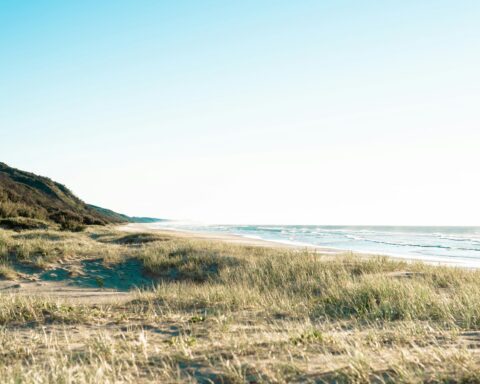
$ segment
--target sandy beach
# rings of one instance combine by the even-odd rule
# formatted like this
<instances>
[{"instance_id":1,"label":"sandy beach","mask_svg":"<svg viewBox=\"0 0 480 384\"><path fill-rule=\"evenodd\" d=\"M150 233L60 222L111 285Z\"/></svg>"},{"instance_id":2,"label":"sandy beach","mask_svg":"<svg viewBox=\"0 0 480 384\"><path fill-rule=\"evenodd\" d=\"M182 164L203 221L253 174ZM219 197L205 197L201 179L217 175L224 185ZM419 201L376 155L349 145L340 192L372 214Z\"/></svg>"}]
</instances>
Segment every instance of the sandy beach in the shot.
<instances>
[{"instance_id":1,"label":"sandy beach","mask_svg":"<svg viewBox=\"0 0 480 384\"><path fill-rule=\"evenodd\" d=\"M312 245L300 245L284 243L260 239L251 238L239 235L231 234L198 232L169 228L157 228L148 223L130 223L115 227L120 231L134 233L153 233L190 239L218 241L234 244L249 246L264 247L279 249L284 249L307 250L316 252L320 254L329 255L355 254L360 257L372 257L385 256L395 260L411 263L419 262L431 265L457 267L470 269L475 267L460 265L454 260L431 260L418 257L391 254L379 252L369 252L365 251L320 247Z\"/></svg>"},{"instance_id":2,"label":"sandy beach","mask_svg":"<svg viewBox=\"0 0 480 384\"><path fill-rule=\"evenodd\" d=\"M322 247L318 247L311 245L302 245L288 244L260 239L254 239L239 235L229 234L207 233L173 229L156 228L147 223L131 223L125 225L117 226L116 229L126 232L138 233L141 232L153 232L158 234L162 234L200 240L212 240L225 242L235 244L250 246L297 249L308 249L327 254L338 254L345 253L346 251L330 248Z\"/></svg>"}]
</instances>

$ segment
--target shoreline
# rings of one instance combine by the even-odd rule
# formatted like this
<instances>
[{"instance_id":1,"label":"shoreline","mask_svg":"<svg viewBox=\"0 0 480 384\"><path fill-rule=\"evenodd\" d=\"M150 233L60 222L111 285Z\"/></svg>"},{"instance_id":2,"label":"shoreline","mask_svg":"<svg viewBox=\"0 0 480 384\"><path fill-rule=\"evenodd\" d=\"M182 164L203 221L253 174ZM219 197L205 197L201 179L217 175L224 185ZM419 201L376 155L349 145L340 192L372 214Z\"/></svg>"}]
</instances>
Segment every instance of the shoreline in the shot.
<instances>
[{"instance_id":1,"label":"shoreline","mask_svg":"<svg viewBox=\"0 0 480 384\"><path fill-rule=\"evenodd\" d=\"M297 249L308 249L327 254L340 254L351 251L346 251L332 248L318 247L311 245L303 245L289 244L273 241L246 237L241 235L229 234L223 234L191 231L175 229L159 228L153 228L147 223L131 223L115 227L119 230L126 232L153 232L161 234L175 235L181 237L202 240L212 240L221 241L234 244L249 246L259 246L275 248Z\"/></svg>"},{"instance_id":2,"label":"shoreline","mask_svg":"<svg viewBox=\"0 0 480 384\"><path fill-rule=\"evenodd\" d=\"M285 243L277 241L253 238L234 234L222 234L210 232L199 232L184 230L173 228L152 228L149 223L131 223L117 226L116 229L126 232L153 232L161 234L170 235L192 239L220 241L228 243L249 246L269 247L279 249L310 250L315 252L333 256L349 253L362 257L387 257L399 261L404 261L408 263L423 263L435 266L445 266L466 269L476 269L480 268L479 266L470 266L462 265L455 261L437 260L430 260L414 257L407 255L397 255L385 253L375 253L363 251L323 247L308 244L302 245Z\"/></svg>"}]
</instances>

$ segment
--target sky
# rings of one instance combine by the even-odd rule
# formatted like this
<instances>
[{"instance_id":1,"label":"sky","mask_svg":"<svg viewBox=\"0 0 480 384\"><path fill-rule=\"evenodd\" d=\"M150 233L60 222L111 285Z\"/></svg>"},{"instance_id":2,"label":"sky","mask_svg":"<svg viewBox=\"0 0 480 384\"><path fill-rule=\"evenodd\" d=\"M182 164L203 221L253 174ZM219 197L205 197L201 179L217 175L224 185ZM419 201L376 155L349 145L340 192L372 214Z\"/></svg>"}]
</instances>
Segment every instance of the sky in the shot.
<instances>
[{"instance_id":1,"label":"sky","mask_svg":"<svg viewBox=\"0 0 480 384\"><path fill-rule=\"evenodd\" d=\"M480 1L438 0L409 1L337 0L152 1L142 0L68 1L0 0L0 160L14 167L45 175L66 185L84 201L129 214L215 223L415 225L480 225Z\"/></svg>"}]
</instances>

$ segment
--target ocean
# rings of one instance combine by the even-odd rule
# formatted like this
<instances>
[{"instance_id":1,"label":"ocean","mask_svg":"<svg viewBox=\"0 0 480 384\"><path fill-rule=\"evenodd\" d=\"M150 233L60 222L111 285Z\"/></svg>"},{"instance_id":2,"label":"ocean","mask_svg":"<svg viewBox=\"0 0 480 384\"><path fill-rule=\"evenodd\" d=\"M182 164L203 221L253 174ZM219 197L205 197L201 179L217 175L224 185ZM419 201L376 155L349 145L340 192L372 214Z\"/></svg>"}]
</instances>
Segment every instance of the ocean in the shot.
<instances>
[{"instance_id":1,"label":"ocean","mask_svg":"<svg viewBox=\"0 0 480 384\"><path fill-rule=\"evenodd\" d=\"M380 226L340 226L288 225L205 225L170 221L153 224L156 228L174 229L194 232L228 234L243 236L247 238L267 240L285 244L330 248L339 250L352 251L393 256L464 267L480 268L480 227L446 227Z\"/></svg>"}]
</instances>

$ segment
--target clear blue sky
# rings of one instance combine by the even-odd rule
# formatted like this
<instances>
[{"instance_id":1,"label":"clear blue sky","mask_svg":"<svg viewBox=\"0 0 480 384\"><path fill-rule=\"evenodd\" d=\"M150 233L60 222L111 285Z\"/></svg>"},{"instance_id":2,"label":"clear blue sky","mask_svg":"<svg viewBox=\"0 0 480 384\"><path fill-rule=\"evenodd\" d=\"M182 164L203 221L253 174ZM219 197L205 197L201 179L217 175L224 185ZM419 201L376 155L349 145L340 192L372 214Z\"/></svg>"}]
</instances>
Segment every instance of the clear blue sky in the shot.
<instances>
[{"instance_id":1,"label":"clear blue sky","mask_svg":"<svg viewBox=\"0 0 480 384\"><path fill-rule=\"evenodd\" d=\"M0 1L0 161L60 180L86 201L130 214L221 222L349 224L480 224L480 1L318 1L24 1Z\"/></svg>"}]
</instances>

